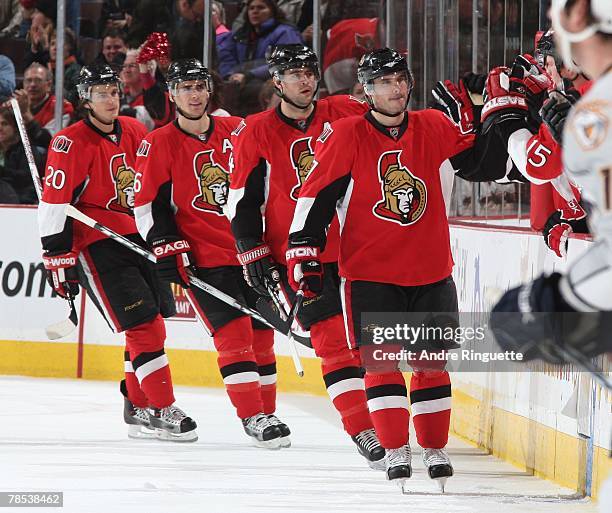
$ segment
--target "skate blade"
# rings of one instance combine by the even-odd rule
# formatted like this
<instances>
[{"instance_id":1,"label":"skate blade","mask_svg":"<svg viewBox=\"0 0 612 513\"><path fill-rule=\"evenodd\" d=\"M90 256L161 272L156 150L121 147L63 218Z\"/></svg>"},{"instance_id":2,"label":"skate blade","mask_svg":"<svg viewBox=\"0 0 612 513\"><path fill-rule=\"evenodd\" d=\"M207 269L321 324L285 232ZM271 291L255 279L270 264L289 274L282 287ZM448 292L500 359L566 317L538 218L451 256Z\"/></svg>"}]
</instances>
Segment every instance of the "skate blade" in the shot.
<instances>
[{"instance_id":1,"label":"skate blade","mask_svg":"<svg viewBox=\"0 0 612 513\"><path fill-rule=\"evenodd\" d=\"M407 495L411 493L409 489L408 482L408 478L397 478L399 479L394 479L393 482L398 486L400 490L403 495Z\"/></svg>"},{"instance_id":2,"label":"skate blade","mask_svg":"<svg viewBox=\"0 0 612 513\"><path fill-rule=\"evenodd\" d=\"M150 429L142 425L128 425L128 438L133 439L156 439L156 433L154 429Z\"/></svg>"},{"instance_id":3,"label":"skate blade","mask_svg":"<svg viewBox=\"0 0 612 513\"><path fill-rule=\"evenodd\" d=\"M156 431L156 438L160 440L181 443L185 443L194 442L198 440L198 436L196 431L194 430L185 433L177 434L171 433L165 430L157 428Z\"/></svg>"},{"instance_id":4,"label":"skate blade","mask_svg":"<svg viewBox=\"0 0 612 513\"><path fill-rule=\"evenodd\" d=\"M256 447L262 448L270 450L277 450L281 449L281 437L270 440L266 441L262 441L255 439L257 438L250 437Z\"/></svg>"},{"instance_id":5,"label":"skate blade","mask_svg":"<svg viewBox=\"0 0 612 513\"><path fill-rule=\"evenodd\" d=\"M281 448L287 448L291 447L291 441L288 435L285 437L281 437L280 440L280 444Z\"/></svg>"},{"instance_id":6,"label":"skate blade","mask_svg":"<svg viewBox=\"0 0 612 513\"><path fill-rule=\"evenodd\" d=\"M433 480L435 481L440 493L444 494L445 492L445 487L448 477L440 477L438 478L434 478Z\"/></svg>"}]
</instances>

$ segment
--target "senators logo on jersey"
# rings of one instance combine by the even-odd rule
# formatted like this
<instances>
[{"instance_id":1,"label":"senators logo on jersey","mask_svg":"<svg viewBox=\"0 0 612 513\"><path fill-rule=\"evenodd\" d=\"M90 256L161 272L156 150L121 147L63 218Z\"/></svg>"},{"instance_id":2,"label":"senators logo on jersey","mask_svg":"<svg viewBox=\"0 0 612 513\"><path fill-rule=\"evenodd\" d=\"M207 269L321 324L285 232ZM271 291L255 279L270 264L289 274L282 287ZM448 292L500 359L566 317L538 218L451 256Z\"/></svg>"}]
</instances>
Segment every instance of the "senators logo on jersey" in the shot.
<instances>
[{"instance_id":1,"label":"senators logo on jersey","mask_svg":"<svg viewBox=\"0 0 612 513\"><path fill-rule=\"evenodd\" d=\"M293 142L290 149L290 158L297 177L297 183L292 189L290 194L291 198L297 201L300 189L311 171L314 158L314 153L311 144L312 137L306 137L308 138L299 139Z\"/></svg>"},{"instance_id":2,"label":"senators logo on jersey","mask_svg":"<svg viewBox=\"0 0 612 513\"><path fill-rule=\"evenodd\" d=\"M410 225L416 223L424 214L427 202L427 190L424 182L412 174L400 161L401 150L394 150L382 154L378 163L378 171L383 199L373 207L373 212L378 218L391 221L403 225Z\"/></svg>"},{"instance_id":3,"label":"senators logo on jersey","mask_svg":"<svg viewBox=\"0 0 612 513\"><path fill-rule=\"evenodd\" d=\"M113 155L110 162L110 169L111 177L115 185L116 193L115 197L107 203L107 209L133 215L134 201L134 185L135 173L133 169L127 165L125 159L126 153Z\"/></svg>"},{"instance_id":4,"label":"senators logo on jersey","mask_svg":"<svg viewBox=\"0 0 612 513\"><path fill-rule=\"evenodd\" d=\"M59 152L68 154L70 150L73 141L62 135L56 137L53 141L51 145L51 149L56 152L61 153Z\"/></svg>"},{"instance_id":5,"label":"senators logo on jersey","mask_svg":"<svg viewBox=\"0 0 612 513\"><path fill-rule=\"evenodd\" d=\"M227 202L229 183L229 174L213 158L214 150L207 150L196 154L194 158L194 172L199 182L200 194L193 199L192 206L196 209L217 214L223 216L223 207Z\"/></svg>"}]
</instances>

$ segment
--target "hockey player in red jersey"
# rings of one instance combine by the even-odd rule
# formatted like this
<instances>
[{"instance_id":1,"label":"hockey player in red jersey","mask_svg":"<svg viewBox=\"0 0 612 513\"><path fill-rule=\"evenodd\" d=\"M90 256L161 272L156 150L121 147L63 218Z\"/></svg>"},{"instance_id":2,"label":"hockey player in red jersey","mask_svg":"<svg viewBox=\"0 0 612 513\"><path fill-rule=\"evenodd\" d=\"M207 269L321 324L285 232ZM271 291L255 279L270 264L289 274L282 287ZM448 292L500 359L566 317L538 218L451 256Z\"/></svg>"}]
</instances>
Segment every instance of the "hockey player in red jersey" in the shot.
<instances>
[{"instance_id":1,"label":"hockey player in red jersey","mask_svg":"<svg viewBox=\"0 0 612 513\"><path fill-rule=\"evenodd\" d=\"M239 255L249 285L262 295L268 296L268 287L277 287L280 273L282 292L289 302L296 296L288 285L285 259L287 237L297 198L311 168L315 141L327 123L345 116L364 113L367 108L364 103L347 96L332 96L319 101L313 101L320 77L318 60L310 48L300 45L277 45L268 58L269 69L281 101L279 107L248 117L235 131L233 158L234 166L231 178L229 201L229 213ZM358 355L349 350L341 315L337 270L338 226L335 220L330 230L330 241L322 259L327 272L322 294L316 298L306 298L297 316L302 329L310 330L311 341L317 355L321 358L323 378L330 398L341 416L345 431L351 436L359 451L373 468L383 468L384 451L376 438L368 410Z\"/></svg>"},{"instance_id":2,"label":"hockey player in red jersey","mask_svg":"<svg viewBox=\"0 0 612 513\"><path fill-rule=\"evenodd\" d=\"M159 283L154 267L141 257L114 241L66 216L65 207L70 204L115 231L142 245L131 211L134 205L134 157L140 141L147 131L134 118L118 117L120 96L119 79L109 66L83 66L77 85L79 98L88 113L87 118L59 132L52 140L47 162L43 196L39 208L39 227L44 251L43 260L55 290L62 297L74 297L82 286L114 332L126 332L126 377L121 388L126 397L124 419L130 426L131 437L155 437L176 441L197 441L195 422L176 406L168 361L164 351L165 328L162 316L174 315L174 305L168 290Z\"/></svg>"},{"instance_id":3,"label":"hockey player in red jersey","mask_svg":"<svg viewBox=\"0 0 612 513\"><path fill-rule=\"evenodd\" d=\"M230 137L242 118L209 116L206 111L212 89L212 79L207 69L197 59L185 59L171 64L167 78L171 100L176 106L178 117L174 122L152 132L143 140L138 153L136 168L139 174L135 212L138 229L158 258L157 267L161 278L185 287L197 313L212 335L218 354L218 364L229 397L247 433L258 446L274 449L290 445L290 429L274 415L276 406L276 362L273 349L274 332L199 289L189 287L188 271L245 304L256 295L246 284L237 258L229 222L223 211L227 202L231 149Z\"/></svg>"},{"instance_id":4,"label":"hockey player in red jersey","mask_svg":"<svg viewBox=\"0 0 612 513\"><path fill-rule=\"evenodd\" d=\"M476 166L482 161L474 134L465 134L442 113L433 109L406 113L413 80L405 59L395 50L384 48L367 54L359 61L358 74L371 110L367 114L340 120L328 126L317 140L315 159L308 179L301 189L290 231L287 263L290 283L295 289L300 282L314 294L319 292L327 270L321 266L321 254L327 243L326 230L337 210L340 221L340 246L339 263L345 323L352 347L360 347L360 314L367 312L457 312L457 294L451 274L453 265L446 212L443 175L466 165ZM400 371L387 368L380 371L366 365L365 384L370 412L378 436L387 453L386 464L387 479L403 483L412 473L408 428L409 415L406 385ZM454 472L446 452L451 406L451 387L448 373L443 370L422 370L417 365L411 379L410 392L412 414L417 436L430 477L443 481Z\"/></svg>"}]
</instances>

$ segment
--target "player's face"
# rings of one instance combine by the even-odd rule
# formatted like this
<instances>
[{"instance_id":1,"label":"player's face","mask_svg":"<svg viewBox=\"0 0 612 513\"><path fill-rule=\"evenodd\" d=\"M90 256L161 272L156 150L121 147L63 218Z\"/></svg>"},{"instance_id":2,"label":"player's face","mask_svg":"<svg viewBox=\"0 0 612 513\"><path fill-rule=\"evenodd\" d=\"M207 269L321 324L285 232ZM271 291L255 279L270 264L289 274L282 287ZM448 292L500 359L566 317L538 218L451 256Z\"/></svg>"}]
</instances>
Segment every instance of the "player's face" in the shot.
<instances>
[{"instance_id":1,"label":"player's face","mask_svg":"<svg viewBox=\"0 0 612 513\"><path fill-rule=\"evenodd\" d=\"M114 84L92 86L89 104L90 108L98 119L109 124L113 122L117 117L119 113L120 103L120 92L118 86Z\"/></svg>"},{"instance_id":2,"label":"player's face","mask_svg":"<svg viewBox=\"0 0 612 513\"><path fill-rule=\"evenodd\" d=\"M308 107L312 102L316 91L317 83L316 74L310 69L304 67L299 69L287 70L277 79L277 86L282 89L283 95L301 107Z\"/></svg>"},{"instance_id":3,"label":"player's face","mask_svg":"<svg viewBox=\"0 0 612 513\"><path fill-rule=\"evenodd\" d=\"M398 209L403 213L409 213L413 199L413 191L411 187L407 189L400 189L393 192L393 195L397 197L398 203Z\"/></svg>"},{"instance_id":4,"label":"player's face","mask_svg":"<svg viewBox=\"0 0 612 513\"><path fill-rule=\"evenodd\" d=\"M373 83L368 85L368 93L372 97L375 107L384 112L400 112L405 109L409 96L410 88L407 74L402 72L387 75L374 79Z\"/></svg>"},{"instance_id":5,"label":"player's face","mask_svg":"<svg viewBox=\"0 0 612 513\"><path fill-rule=\"evenodd\" d=\"M209 99L209 92L207 88L206 82L199 80L191 80L179 83L176 87L173 98L179 109L191 117L195 117L202 116L206 110Z\"/></svg>"}]
</instances>

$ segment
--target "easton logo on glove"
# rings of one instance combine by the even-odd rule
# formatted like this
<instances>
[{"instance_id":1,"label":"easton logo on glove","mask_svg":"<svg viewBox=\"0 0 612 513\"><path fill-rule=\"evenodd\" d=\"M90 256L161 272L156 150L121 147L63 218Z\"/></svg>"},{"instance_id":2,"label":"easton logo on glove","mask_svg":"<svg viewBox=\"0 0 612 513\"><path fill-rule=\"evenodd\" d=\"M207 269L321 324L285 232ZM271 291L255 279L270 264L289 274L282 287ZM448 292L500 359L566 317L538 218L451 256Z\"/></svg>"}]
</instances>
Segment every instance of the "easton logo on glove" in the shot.
<instances>
[{"instance_id":1,"label":"easton logo on glove","mask_svg":"<svg viewBox=\"0 0 612 513\"><path fill-rule=\"evenodd\" d=\"M287 260L295 258L312 257L317 258L319 254L318 247L296 247L295 248L291 248L286 251L286 258Z\"/></svg>"},{"instance_id":2,"label":"easton logo on glove","mask_svg":"<svg viewBox=\"0 0 612 513\"><path fill-rule=\"evenodd\" d=\"M527 104L525 98L518 96L503 96L499 97L493 98L486 103L483 108L481 115L483 115L491 111L496 109L505 107L512 106L520 108L527 109Z\"/></svg>"},{"instance_id":3,"label":"easton logo on glove","mask_svg":"<svg viewBox=\"0 0 612 513\"><path fill-rule=\"evenodd\" d=\"M153 248L153 252L157 258L161 258L178 253L189 251L191 248L187 241L183 240L178 241L170 242L163 244L164 243L157 245Z\"/></svg>"}]
</instances>

